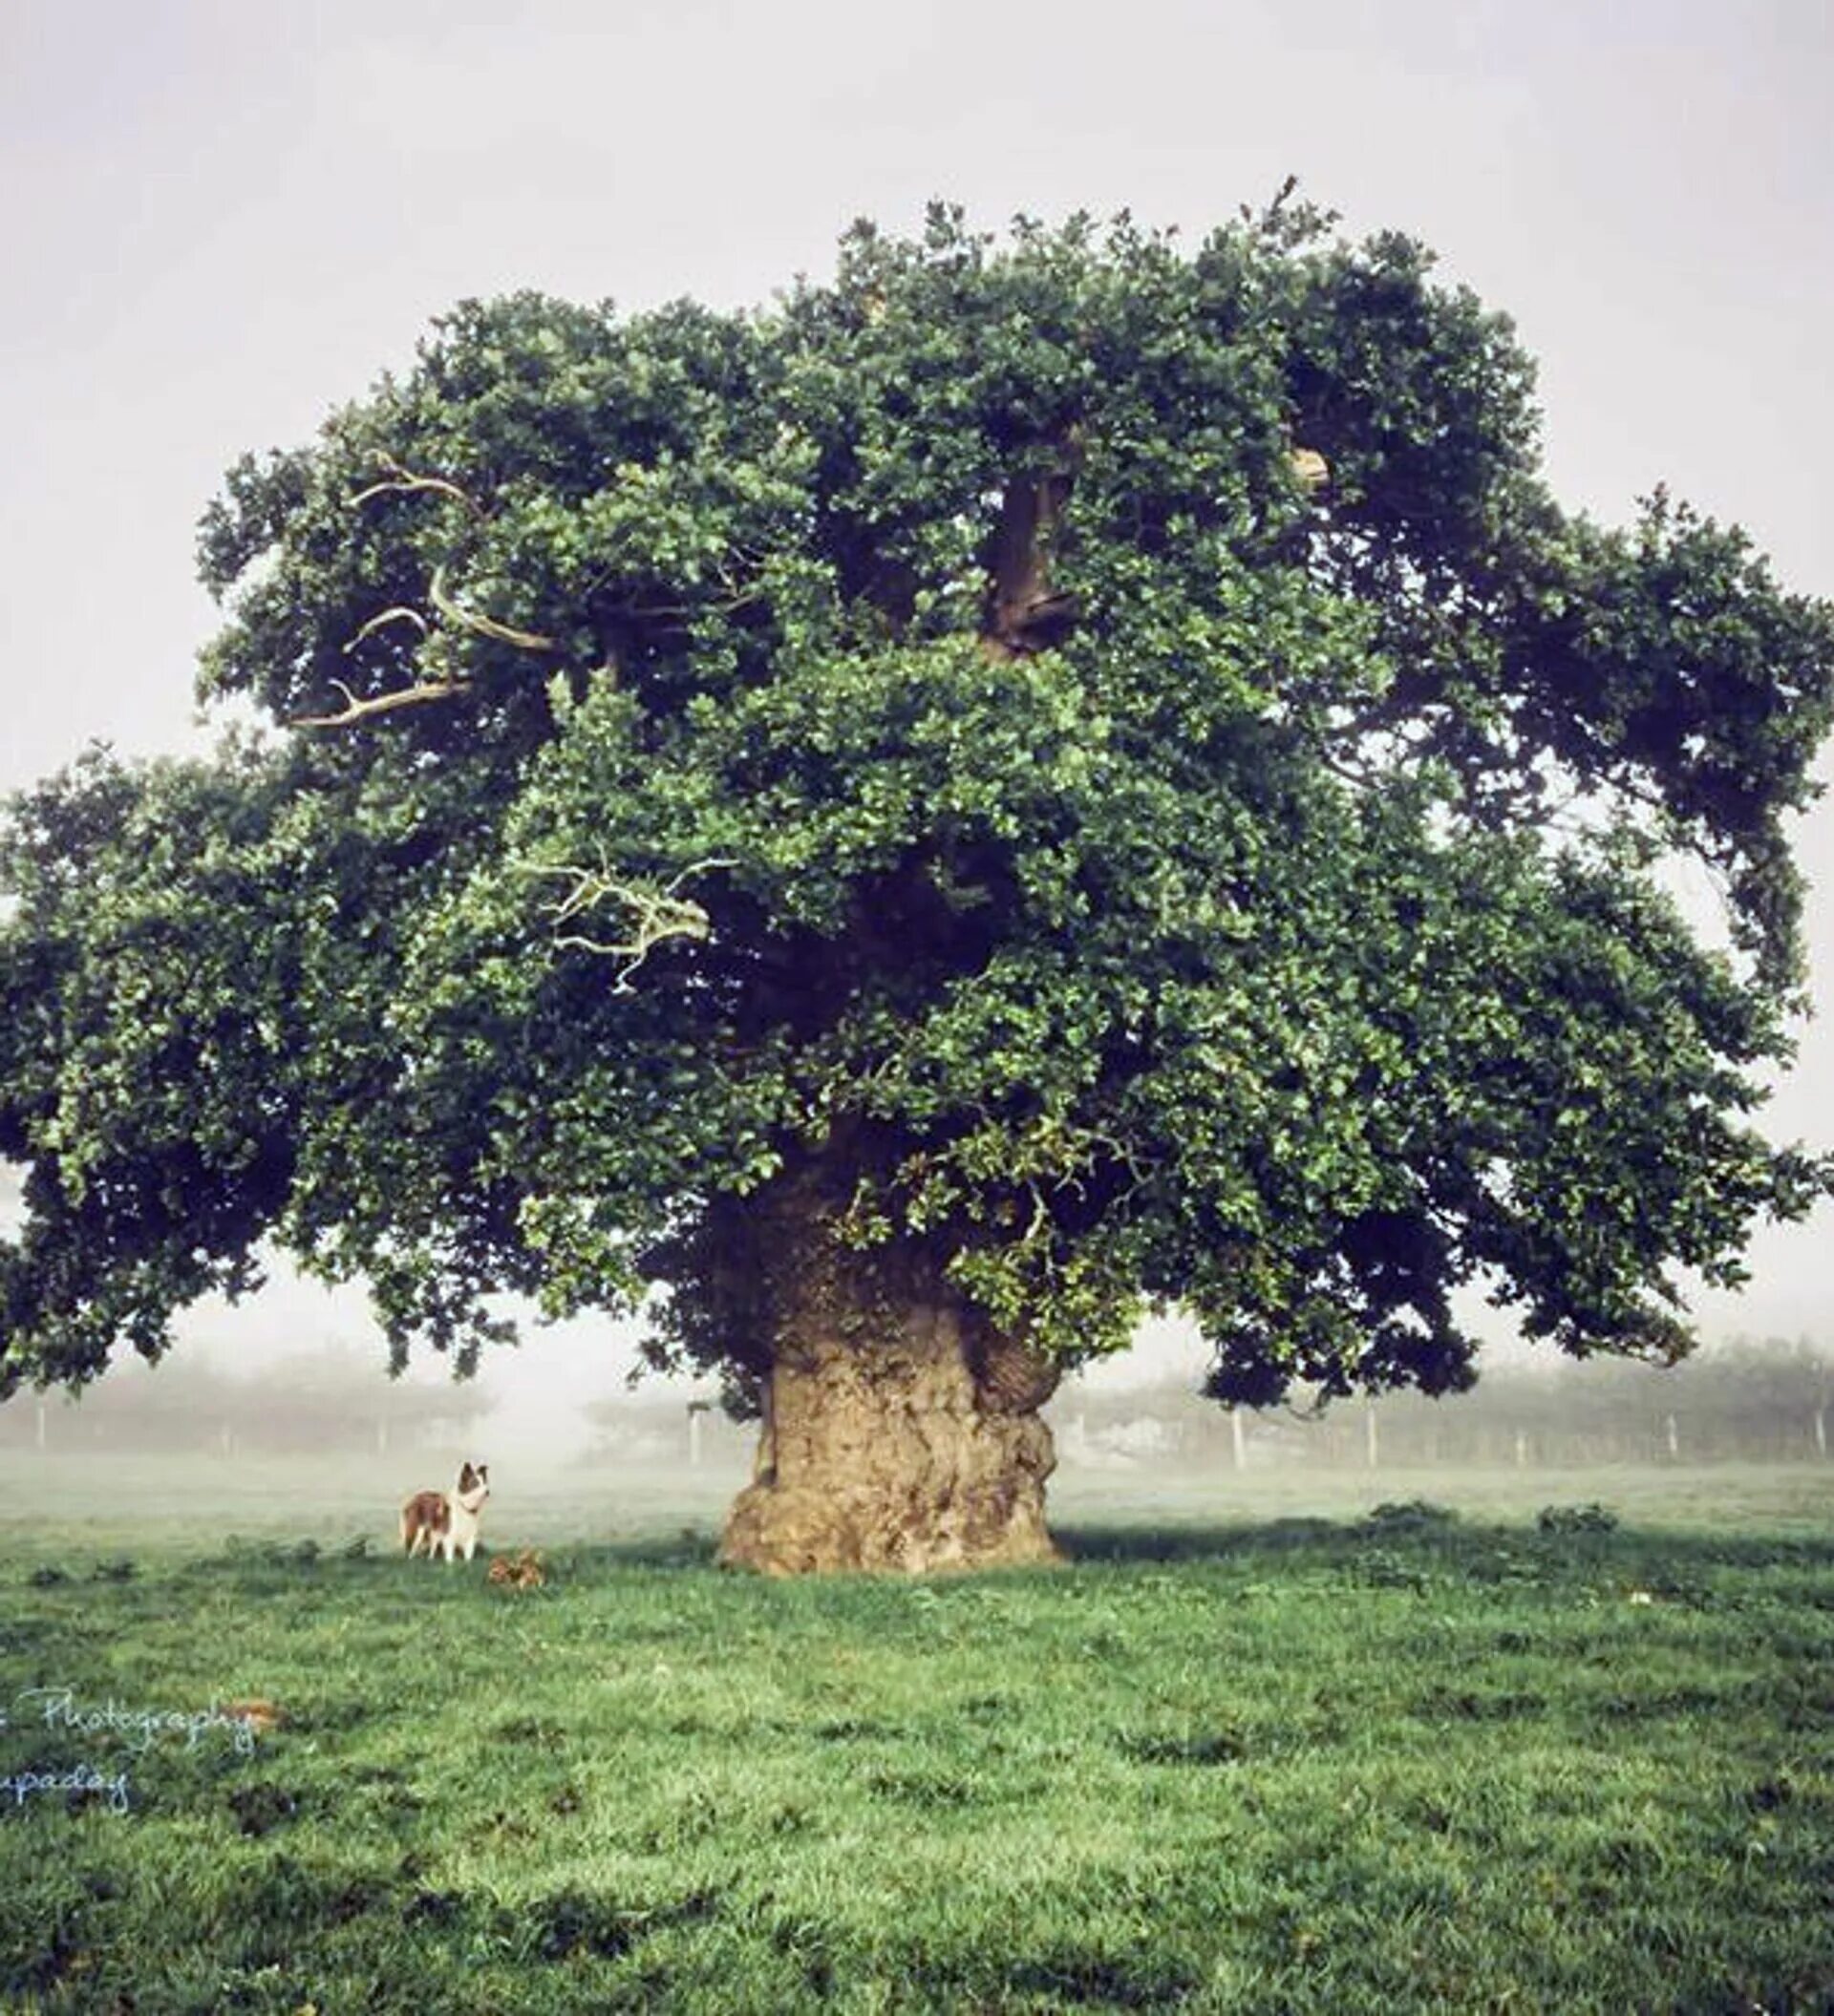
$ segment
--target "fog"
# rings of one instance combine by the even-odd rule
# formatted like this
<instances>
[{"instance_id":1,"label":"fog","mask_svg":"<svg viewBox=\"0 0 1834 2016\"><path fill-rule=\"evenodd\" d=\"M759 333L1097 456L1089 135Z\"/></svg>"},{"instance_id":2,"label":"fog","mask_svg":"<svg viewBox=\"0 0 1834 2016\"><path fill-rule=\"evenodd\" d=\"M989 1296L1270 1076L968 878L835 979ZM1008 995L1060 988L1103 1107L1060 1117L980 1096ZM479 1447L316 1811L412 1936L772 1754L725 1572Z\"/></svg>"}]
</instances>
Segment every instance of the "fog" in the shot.
<instances>
[{"instance_id":1,"label":"fog","mask_svg":"<svg viewBox=\"0 0 1834 2016\"><path fill-rule=\"evenodd\" d=\"M595 1346L585 1324L489 1361L476 1380L455 1381L424 1364L391 1381L360 1324L339 1328L352 1297L324 1295L318 1331L249 1339L231 1322L213 1339L206 1311L186 1349L156 1369L130 1360L81 1397L24 1394L0 1411L0 1449L98 1457L186 1456L231 1464L320 1457L369 1463L389 1474L444 1470L460 1455L484 1455L553 1489L570 1474L586 1489L631 1472L736 1482L751 1460L755 1428L722 1413L714 1383L650 1376L631 1382L633 1332L604 1326ZM1834 1347L1809 1338L1735 1338L1668 1369L1608 1359L1576 1362L1503 1349L1489 1353L1475 1390L1436 1400L1411 1391L1321 1402L1303 1390L1279 1407L1230 1411L1200 1396L1205 1351L1189 1328L1168 1321L1152 1326L1137 1355L1067 1376L1048 1409L1062 1475L1160 1482L1169 1474L1495 1472L1742 1463L1827 1465Z\"/></svg>"}]
</instances>

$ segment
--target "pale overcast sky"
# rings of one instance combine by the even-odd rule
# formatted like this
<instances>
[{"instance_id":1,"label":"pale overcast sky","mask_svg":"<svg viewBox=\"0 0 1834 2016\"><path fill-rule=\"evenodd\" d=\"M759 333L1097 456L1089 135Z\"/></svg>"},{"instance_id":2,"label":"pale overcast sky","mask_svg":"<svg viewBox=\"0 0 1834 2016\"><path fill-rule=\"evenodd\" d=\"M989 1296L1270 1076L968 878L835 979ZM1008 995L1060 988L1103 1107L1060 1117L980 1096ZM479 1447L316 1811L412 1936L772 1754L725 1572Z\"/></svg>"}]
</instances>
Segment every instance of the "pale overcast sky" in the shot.
<instances>
[{"instance_id":1,"label":"pale overcast sky","mask_svg":"<svg viewBox=\"0 0 1834 2016\"><path fill-rule=\"evenodd\" d=\"M1834 594L1834 519L1821 495L1834 464L1834 20L1825 0L1138 0L1120 8L1059 0L910 0L886 10L813 0L743 7L708 0L0 0L0 789L29 781L100 735L130 751L181 746L190 732L189 671L212 612L192 580L192 529L223 469L243 451L293 442L410 350L430 317L458 298L525 286L636 307L686 293L724 306L762 301L799 270L821 272L850 218L909 229L932 195L964 202L978 222L1120 208L1195 235L1294 174L1354 231L1397 226L1437 247L1446 271L1512 314L1540 365L1549 474L1564 500L1615 522L1657 481L1752 532L1792 587ZM1834 1142L1834 805L1801 832L1814 900L1815 989L1827 1013L1769 1112L1773 1134ZM1760 1238L1752 1292L1701 1305L1710 1330L1823 1328L1826 1213L1811 1226ZM527 1369L553 1366L538 1338Z\"/></svg>"}]
</instances>

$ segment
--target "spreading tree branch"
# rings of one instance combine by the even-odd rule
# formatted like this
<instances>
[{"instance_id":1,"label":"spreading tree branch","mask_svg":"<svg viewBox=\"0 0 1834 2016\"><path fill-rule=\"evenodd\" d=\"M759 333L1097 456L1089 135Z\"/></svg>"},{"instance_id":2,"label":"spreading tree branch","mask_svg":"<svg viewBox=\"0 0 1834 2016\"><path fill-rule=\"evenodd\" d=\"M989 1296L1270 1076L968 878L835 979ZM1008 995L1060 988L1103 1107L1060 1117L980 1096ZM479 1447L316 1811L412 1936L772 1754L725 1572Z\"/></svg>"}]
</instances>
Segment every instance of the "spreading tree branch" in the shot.
<instances>
[{"instance_id":1,"label":"spreading tree branch","mask_svg":"<svg viewBox=\"0 0 1834 2016\"><path fill-rule=\"evenodd\" d=\"M619 902L635 917L633 936L610 943L579 933L565 932L555 937L555 947L578 949L623 960L612 989L618 993L631 993L630 977L656 945L672 937L705 941L712 936L712 922L704 906L676 893L689 879L714 869L737 865L732 858L714 857L693 862L659 889L624 881L604 868L592 869L574 864L530 864L527 873L572 878L574 886L547 908L558 927L607 901Z\"/></svg>"}]
</instances>

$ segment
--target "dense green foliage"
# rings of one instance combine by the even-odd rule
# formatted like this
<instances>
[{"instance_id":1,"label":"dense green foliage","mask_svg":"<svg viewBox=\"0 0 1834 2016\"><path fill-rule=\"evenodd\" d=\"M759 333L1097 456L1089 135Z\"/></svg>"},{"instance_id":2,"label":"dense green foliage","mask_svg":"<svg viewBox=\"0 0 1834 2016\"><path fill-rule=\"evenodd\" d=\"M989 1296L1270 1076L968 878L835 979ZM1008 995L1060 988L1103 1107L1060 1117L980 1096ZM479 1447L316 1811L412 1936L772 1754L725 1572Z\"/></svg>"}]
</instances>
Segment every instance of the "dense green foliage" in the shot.
<instances>
[{"instance_id":1,"label":"dense green foliage","mask_svg":"<svg viewBox=\"0 0 1834 2016\"><path fill-rule=\"evenodd\" d=\"M926 1583L769 1583L711 1574L696 1548L550 1549L548 1585L528 1595L395 1561L149 1555L143 1531L131 1581L96 1581L65 1532L37 1521L27 1548L56 1553L74 1579L50 1587L3 1572L0 1771L86 1759L133 1777L127 1814L41 1801L0 1814L0 2003L42 2010L297 2011L1002 2011L1176 2007L1195 2011L1823 2009L1834 1992L1834 1936L1824 1892L1834 1842L1834 1567L1824 1517L1813 1531L1540 1533L1532 1524L1451 1521L1416 1516L1184 1535L1084 1534L1077 1568ZM44 1684L130 1710L258 1697L287 1718L241 1757L222 1739L51 1738L20 1722L16 1689Z\"/></svg>"},{"instance_id":2,"label":"dense green foliage","mask_svg":"<svg viewBox=\"0 0 1834 2016\"><path fill-rule=\"evenodd\" d=\"M491 1296L625 1310L665 1286L656 1348L757 1370L767 1346L745 1327L748 1200L819 1158L856 1242L920 1245L1003 1326L1068 1360L1123 1344L1142 1297L1185 1305L1215 1347L1220 1395L1463 1382L1471 1354L1450 1297L1475 1281L1568 1349L1682 1349L1676 1270L1732 1283L1754 1219L1806 1210L1827 1168L1764 1143L1748 1121L1799 1002L1798 888L1782 834L1830 715L1831 612L1781 592L1741 538L1658 496L1624 533L1563 515L1538 478L1530 369L1508 330L1399 237L1345 246L1304 206L1282 202L1185 250L1129 226L1021 227L1000 247L940 209L914 243L856 229L833 278L747 316L680 305L630 317L522 295L453 312L407 374L335 415L309 448L242 463L203 527L203 568L229 612L203 684L294 729L203 764L133 771L93 756L16 807L3 859L14 906L0 937L0 1155L28 1164L29 1222L0 1274L0 1380L92 1377L117 1337L156 1356L176 1306L246 1280L264 1239L331 1278L367 1278L398 1351L417 1335L467 1357L502 1327ZM1722 882L1729 942L1711 947L1664 892L1664 859L1703 859Z\"/></svg>"}]
</instances>

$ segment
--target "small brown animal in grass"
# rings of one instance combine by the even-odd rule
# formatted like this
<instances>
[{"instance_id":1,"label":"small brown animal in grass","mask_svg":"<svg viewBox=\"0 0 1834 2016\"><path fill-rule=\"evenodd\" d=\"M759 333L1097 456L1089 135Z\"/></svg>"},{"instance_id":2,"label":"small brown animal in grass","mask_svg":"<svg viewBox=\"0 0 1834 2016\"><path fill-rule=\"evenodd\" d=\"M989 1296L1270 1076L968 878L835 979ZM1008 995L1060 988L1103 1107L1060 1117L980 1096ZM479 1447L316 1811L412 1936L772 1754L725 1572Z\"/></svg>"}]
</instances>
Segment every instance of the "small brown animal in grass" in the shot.
<instances>
[{"instance_id":1,"label":"small brown animal in grass","mask_svg":"<svg viewBox=\"0 0 1834 2016\"><path fill-rule=\"evenodd\" d=\"M267 1733L286 1720L285 1711L277 1705L263 1698L221 1703L221 1712L228 1717L244 1721L250 1730L257 1733Z\"/></svg>"}]
</instances>

